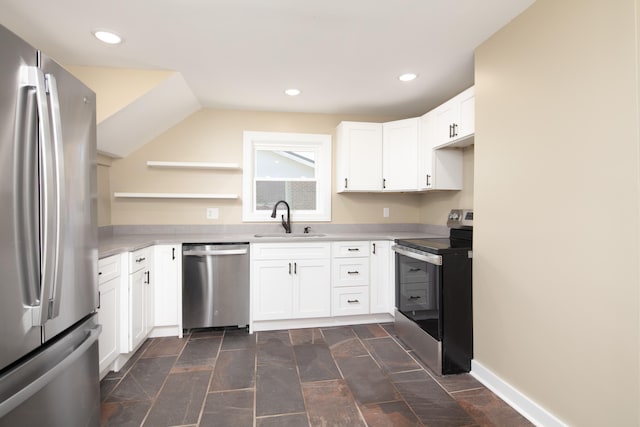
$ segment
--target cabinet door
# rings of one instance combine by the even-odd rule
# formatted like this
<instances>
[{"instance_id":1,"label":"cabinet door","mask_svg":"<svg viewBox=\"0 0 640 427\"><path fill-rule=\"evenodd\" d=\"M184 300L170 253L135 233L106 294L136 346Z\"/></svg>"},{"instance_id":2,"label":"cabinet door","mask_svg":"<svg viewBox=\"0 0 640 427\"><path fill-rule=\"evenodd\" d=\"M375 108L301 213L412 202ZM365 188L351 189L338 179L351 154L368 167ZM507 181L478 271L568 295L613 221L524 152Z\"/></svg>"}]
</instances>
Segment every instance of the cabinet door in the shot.
<instances>
[{"instance_id":1,"label":"cabinet door","mask_svg":"<svg viewBox=\"0 0 640 427\"><path fill-rule=\"evenodd\" d=\"M146 285L147 269L141 269L130 275L129 292L129 346L128 351L132 351L143 340L146 335L147 314L146 305Z\"/></svg>"},{"instance_id":2,"label":"cabinet door","mask_svg":"<svg viewBox=\"0 0 640 427\"><path fill-rule=\"evenodd\" d=\"M116 359L119 353L118 342L118 334L120 310L119 302L120 300L120 277L116 276L99 285L100 305L98 311L98 322L102 325L102 329L99 339L99 371L102 372Z\"/></svg>"},{"instance_id":3,"label":"cabinet door","mask_svg":"<svg viewBox=\"0 0 640 427\"><path fill-rule=\"evenodd\" d=\"M462 190L463 170L463 154L462 150L455 148L447 148L433 149L438 143L435 132L437 119L436 114L430 112L420 118L420 156L421 168L420 175L420 190Z\"/></svg>"},{"instance_id":4,"label":"cabinet door","mask_svg":"<svg viewBox=\"0 0 640 427\"><path fill-rule=\"evenodd\" d=\"M293 262L294 283L293 294L294 301L293 308L293 318L320 317L331 316L331 284L330 280L331 270L329 261L324 259L317 260L297 260Z\"/></svg>"},{"instance_id":5,"label":"cabinet door","mask_svg":"<svg viewBox=\"0 0 640 427\"><path fill-rule=\"evenodd\" d=\"M181 253L181 245L156 245L154 248L154 266L152 279L154 294L154 327L171 326L179 325L179 307L181 307Z\"/></svg>"},{"instance_id":6,"label":"cabinet door","mask_svg":"<svg viewBox=\"0 0 640 427\"><path fill-rule=\"evenodd\" d=\"M257 260L253 262L252 276L253 298L253 320L264 320L287 319L292 318L293 314L292 297L293 299L293 263L288 261L278 260Z\"/></svg>"},{"instance_id":7,"label":"cabinet door","mask_svg":"<svg viewBox=\"0 0 640 427\"><path fill-rule=\"evenodd\" d=\"M408 119L385 123L383 125L383 176L384 190L391 191L415 191L418 187L418 118Z\"/></svg>"},{"instance_id":8,"label":"cabinet door","mask_svg":"<svg viewBox=\"0 0 640 427\"><path fill-rule=\"evenodd\" d=\"M435 109L433 114L435 115L435 142L434 146L437 146L448 143L454 139L454 132L453 125L458 121L459 113L459 105L455 98L446 102Z\"/></svg>"},{"instance_id":9,"label":"cabinet door","mask_svg":"<svg viewBox=\"0 0 640 427\"><path fill-rule=\"evenodd\" d=\"M452 143L456 141L465 139L474 134L475 124L475 104L474 97L475 91L473 86L433 110L436 117L436 141L435 146Z\"/></svg>"},{"instance_id":10,"label":"cabinet door","mask_svg":"<svg viewBox=\"0 0 640 427\"><path fill-rule=\"evenodd\" d=\"M474 87L470 87L458 96L459 110L459 120L456 138L459 139L465 138L475 133L475 94Z\"/></svg>"},{"instance_id":11,"label":"cabinet door","mask_svg":"<svg viewBox=\"0 0 640 427\"><path fill-rule=\"evenodd\" d=\"M383 126L379 123L349 122L342 122L337 128L337 191L382 191Z\"/></svg>"},{"instance_id":12,"label":"cabinet door","mask_svg":"<svg viewBox=\"0 0 640 427\"><path fill-rule=\"evenodd\" d=\"M420 160L419 183L418 187L422 190L433 188L434 179L433 162L433 148L436 142L435 130L436 118L435 114L431 112L420 117L419 122L419 156Z\"/></svg>"},{"instance_id":13,"label":"cabinet door","mask_svg":"<svg viewBox=\"0 0 640 427\"><path fill-rule=\"evenodd\" d=\"M371 242L370 275L370 309L371 313L388 313L393 314L395 306L395 294L394 255L390 248L392 242L384 240Z\"/></svg>"}]
</instances>

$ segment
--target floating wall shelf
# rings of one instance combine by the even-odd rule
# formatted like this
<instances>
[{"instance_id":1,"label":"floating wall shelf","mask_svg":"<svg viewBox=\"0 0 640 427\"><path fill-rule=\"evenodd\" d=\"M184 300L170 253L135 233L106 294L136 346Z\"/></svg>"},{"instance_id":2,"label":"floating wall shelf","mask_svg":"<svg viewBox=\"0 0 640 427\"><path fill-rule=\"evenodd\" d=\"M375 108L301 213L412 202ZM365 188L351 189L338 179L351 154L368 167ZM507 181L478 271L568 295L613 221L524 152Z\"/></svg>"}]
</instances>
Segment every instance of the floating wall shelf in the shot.
<instances>
[{"instance_id":1,"label":"floating wall shelf","mask_svg":"<svg viewBox=\"0 0 640 427\"><path fill-rule=\"evenodd\" d=\"M228 163L206 162L187 162L165 161L147 161L147 166L151 167L162 168L169 168L192 169L206 169L229 170L240 169L239 163Z\"/></svg>"},{"instance_id":2,"label":"floating wall shelf","mask_svg":"<svg viewBox=\"0 0 640 427\"><path fill-rule=\"evenodd\" d=\"M238 199L238 194L213 194L191 193L138 193L118 192L114 192L114 198L154 198L177 199Z\"/></svg>"}]
</instances>

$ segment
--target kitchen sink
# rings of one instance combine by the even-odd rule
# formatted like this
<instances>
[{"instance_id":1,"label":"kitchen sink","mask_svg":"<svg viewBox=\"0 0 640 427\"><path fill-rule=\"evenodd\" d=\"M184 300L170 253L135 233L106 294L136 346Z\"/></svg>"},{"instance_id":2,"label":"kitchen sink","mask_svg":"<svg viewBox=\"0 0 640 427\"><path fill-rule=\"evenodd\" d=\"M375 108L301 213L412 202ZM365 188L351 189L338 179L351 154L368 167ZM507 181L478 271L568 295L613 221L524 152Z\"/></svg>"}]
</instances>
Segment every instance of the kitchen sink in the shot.
<instances>
[{"instance_id":1,"label":"kitchen sink","mask_svg":"<svg viewBox=\"0 0 640 427\"><path fill-rule=\"evenodd\" d=\"M261 238L289 238L310 237L324 237L326 234L316 233L268 233L266 234L255 234L254 237Z\"/></svg>"}]
</instances>

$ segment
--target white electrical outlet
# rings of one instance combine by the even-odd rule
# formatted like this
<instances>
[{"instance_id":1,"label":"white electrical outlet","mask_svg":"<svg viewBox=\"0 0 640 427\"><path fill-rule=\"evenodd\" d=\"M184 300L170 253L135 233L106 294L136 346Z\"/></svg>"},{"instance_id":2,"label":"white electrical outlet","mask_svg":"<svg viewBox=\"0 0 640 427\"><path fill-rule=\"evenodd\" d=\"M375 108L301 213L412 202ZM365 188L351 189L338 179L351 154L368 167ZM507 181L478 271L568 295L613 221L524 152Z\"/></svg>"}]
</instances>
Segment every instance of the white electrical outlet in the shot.
<instances>
[{"instance_id":1,"label":"white electrical outlet","mask_svg":"<svg viewBox=\"0 0 640 427\"><path fill-rule=\"evenodd\" d=\"M206 211L206 219L218 219L219 217L219 209L217 208L207 208Z\"/></svg>"},{"instance_id":2,"label":"white electrical outlet","mask_svg":"<svg viewBox=\"0 0 640 427\"><path fill-rule=\"evenodd\" d=\"M389 216L389 209L390 208L386 207L384 208L383 209L383 217L388 218Z\"/></svg>"}]
</instances>

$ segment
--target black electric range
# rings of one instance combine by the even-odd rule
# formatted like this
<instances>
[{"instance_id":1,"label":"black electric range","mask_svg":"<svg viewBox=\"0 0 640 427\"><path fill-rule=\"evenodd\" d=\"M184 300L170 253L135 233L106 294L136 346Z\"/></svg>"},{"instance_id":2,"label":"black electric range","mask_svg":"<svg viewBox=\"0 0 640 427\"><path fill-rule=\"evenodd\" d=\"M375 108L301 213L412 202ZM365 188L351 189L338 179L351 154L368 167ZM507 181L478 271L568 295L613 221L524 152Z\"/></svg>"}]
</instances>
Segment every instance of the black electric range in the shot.
<instances>
[{"instance_id":1,"label":"black electric range","mask_svg":"<svg viewBox=\"0 0 640 427\"><path fill-rule=\"evenodd\" d=\"M473 232L471 227L467 228L454 228L450 229L450 238L426 238L404 239L397 239L395 244L402 246L438 255L452 253L468 251L472 249L472 236Z\"/></svg>"}]
</instances>

